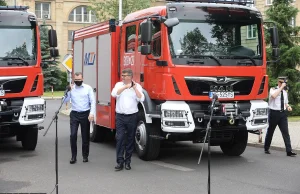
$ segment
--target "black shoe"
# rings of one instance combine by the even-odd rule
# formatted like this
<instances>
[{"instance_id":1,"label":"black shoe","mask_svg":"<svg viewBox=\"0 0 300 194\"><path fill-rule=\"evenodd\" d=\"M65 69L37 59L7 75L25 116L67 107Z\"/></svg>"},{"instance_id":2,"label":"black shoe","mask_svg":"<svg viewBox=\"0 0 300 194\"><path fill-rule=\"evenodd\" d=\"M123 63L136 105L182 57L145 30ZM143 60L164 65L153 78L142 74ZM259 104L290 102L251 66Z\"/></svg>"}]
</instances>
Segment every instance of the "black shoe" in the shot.
<instances>
[{"instance_id":1,"label":"black shoe","mask_svg":"<svg viewBox=\"0 0 300 194\"><path fill-rule=\"evenodd\" d=\"M84 157L83 160L84 164L86 162L88 162L88 157Z\"/></svg>"},{"instance_id":2,"label":"black shoe","mask_svg":"<svg viewBox=\"0 0 300 194\"><path fill-rule=\"evenodd\" d=\"M127 170L131 170L131 167L129 163L127 164L125 164L125 169Z\"/></svg>"},{"instance_id":3,"label":"black shoe","mask_svg":"<svg viewBox=\"0 0 300 194\"><path fill-rule=\"evenodd\" d=\"M72 157L70 161L70 164L72 164L76 163L76 157Z\"/></svg>"},{"instance_id":4,"label":"black shoe","mask_svg":"<svg viewBox=\"0 0 300 194\"><path fill-rule=\"evenodd\" d=\"M123 164L119 163L118 163L116 167L115 165L115 170L118 171L123 170Z\"/></svg>"},{"instance_id":5,"label":"black shoe","mask_svg":"<svg viewBox=\"0 0 300 194\"><path fill-rule=\"evenodd\" d=\"M287 156L296 156L297 154L291 151L292 152L287 152Z\"/></svg>"},{"instance_id":6,"label":"black shoe","mask_svg":"<svg viewBox=\"0 0 300 194\"><path fill-rule=\"evenodd\" d=\"M269 150L265 150L265 154L271 154Z\"/></svg>"}]
</instances>

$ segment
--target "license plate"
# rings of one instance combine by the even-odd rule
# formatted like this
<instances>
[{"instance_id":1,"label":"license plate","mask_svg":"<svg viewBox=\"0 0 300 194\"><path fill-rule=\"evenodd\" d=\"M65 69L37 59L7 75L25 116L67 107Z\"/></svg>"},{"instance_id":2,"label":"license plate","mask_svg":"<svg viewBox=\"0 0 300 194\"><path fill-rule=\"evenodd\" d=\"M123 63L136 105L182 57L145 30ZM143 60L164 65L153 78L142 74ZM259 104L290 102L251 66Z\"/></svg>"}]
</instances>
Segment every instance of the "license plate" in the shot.
<instances>
[{"instance_id":1,"label":"license plate","mask_svg":"<svg viewBox=\"0 0 300 194\"><path fill-rule=\"evenodd\" d=\"M209 92L209 97L212 98L214 93L215 94L219 97L217 98L234 98L234 92Z\"/></svg>"},{"instance_id":2,"label":"license plate","mask_svg":"<svg viewBox=\"0 0 300 194\"><path fill-rule=\"evenodd\" d=\"M5 96L5 91L4 90L0 90L0 96Z\"/></svg>"}]
</instances>

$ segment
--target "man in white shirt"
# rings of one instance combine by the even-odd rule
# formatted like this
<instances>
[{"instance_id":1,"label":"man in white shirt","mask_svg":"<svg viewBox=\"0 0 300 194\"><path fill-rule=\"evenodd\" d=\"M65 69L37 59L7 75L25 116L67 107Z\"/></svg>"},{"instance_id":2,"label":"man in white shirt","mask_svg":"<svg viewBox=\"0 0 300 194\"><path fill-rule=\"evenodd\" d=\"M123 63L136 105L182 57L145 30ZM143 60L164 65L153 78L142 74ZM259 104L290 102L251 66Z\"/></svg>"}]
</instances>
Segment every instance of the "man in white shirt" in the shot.
<instances>
[{"instance_id":1,"label":"man in white shirt","mask_svg":"<svg viewBox=\"0 0 300 194\"><path fill-rule=\"evenodd\" d=\"M134 149L135 132L137 127L138 117L138 103L144 101L144 95L142 91L142 88L140 84L136 83L132 80L133 76L133 73L131 69L127 68L122 71L122 82L117 82L111 93L111 94L116 100L116 136L117 146L116 144L117 166L114 168L118 171L123 169L125 162L125 169L130 170L131 166L130 167L132 153ZM124 156L124 147L125 131L127 135L127 139L125 147L125 159Z\"/></svg>"},{"instance_id":2,"label":"man in white shirt","mask_svg":"<svg viewBox=\"0 0 300 194\"><path fill-rule=\"evenodd\" d=\"M276 127L278 125L283 137L286 148L287 156L294 156L297 154L293 152L292 151L290 137L288 130L288 125L287 114L286 110L291 111L293 111L291 107L288 103L288 95L286 91L287 84L286 86L287 78L285 77L278 77L278 86L274 88L271 88L269 94L269 126L267 130L267 134L266 135L264 148L266 154L270 154L269 150L274 132Z\"/></svg>"}]
</instances>

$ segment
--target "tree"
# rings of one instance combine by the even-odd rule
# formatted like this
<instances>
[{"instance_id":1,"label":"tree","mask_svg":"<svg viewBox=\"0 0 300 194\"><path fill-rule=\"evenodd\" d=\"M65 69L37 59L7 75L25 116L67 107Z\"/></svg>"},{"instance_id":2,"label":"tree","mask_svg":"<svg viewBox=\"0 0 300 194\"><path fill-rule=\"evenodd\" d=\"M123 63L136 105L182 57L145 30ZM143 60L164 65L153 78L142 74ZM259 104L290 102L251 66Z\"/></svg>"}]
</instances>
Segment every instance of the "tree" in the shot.
<instances>
[{"instance_id":1,"label":"tree","mask_svg":"<svg viewBox=\"0 0 300 194\"><path fill-rule=\"evenodd\" d=\"M299 64L300 60L300 46L298 46L299 40L298 36L300 31L300 27L291 25L292 18L296 18L299 10L292 5L291 6L292 0L273 0L273 4L266 12L267 20L272 21L275 23L278 29L279 39L279 44L280 56L279 60L268 65L268 72L270 79L270 85L271 87L275 86L277 82L276 80L278 76L288 76L289 94L289 100L290 104L298 105L300 100L299 96L300 82L300 72L296 69ZM268 60L270 60L272 51L271 49L267 49L268 56ZM270 37L266 35L267 39L267 44L270 44Z\"/></svg>"},{"instance_id":2,"label":"tree","mask_svg":"<svg viewBox=\"0 0 300 194\"><path fill-rule=\"evenodd\" d=\"M55 61L45 61L51 59L50 55L48 39L48 28L44 26L41 26L40 34L41 40L41 53L43 62L42 66L44 78L44 90L50 90L52 85L54 89L54 90L61 85L62 73L63 72L59 69L58 64L59 62L57 61L58 57L57 57ZM45 24L45 21L42 23Z\"/></svg>"},{"instance_id":3,"label":"tree","mask_svg":"<svg viewBox=\"0 0 300 194\"><path fill-rule=\"evenodd\" d=\"M119 19L119 0L105 0L101 1L97 0L89 0L91 4L91 6L89 6L89 8L96 16L99 21L99 22L107 20L111 18ZM139 10L150 7L151 2L153 2L156 0L123 0L122 7L122 16L125 16L130 13Z\"/></svg>"},{"instance_id":4,"label":"tree","mask_svg":"<svg viewBox=\"0 0 300 194\"><path fill-rule=\"evenodd\" d=\"M186 33L188 34L184 35L183 39L180 38L179 42L180 42L183 56L184 55L200 55L206 52L208 44L207 39L203 36L198 27L191 31Z\"/></svg>"},{"instance_id":5,"label":"tree","mask_svg":"<svg viewBox=\"0 0 300 194\"><path fill-rule=\"evenodd\" d=\"M26 44L24 41L23 45L22 45L18 47L17 47L10 52L8 52L6 53L6 57L19 57L23 59L27 59L27 61L30 57L29 53L28 53Z\"/></svg>"},{"instance_id":6,"label":"tree","mask_svg":"<svg viewBox=\"0 0 300 194\"><path fill-rule=\"evenodd\" d=\"M7 5L5 1L6 0L0 0L0 6L6 6Z\"/></svg>"}]
</instances>

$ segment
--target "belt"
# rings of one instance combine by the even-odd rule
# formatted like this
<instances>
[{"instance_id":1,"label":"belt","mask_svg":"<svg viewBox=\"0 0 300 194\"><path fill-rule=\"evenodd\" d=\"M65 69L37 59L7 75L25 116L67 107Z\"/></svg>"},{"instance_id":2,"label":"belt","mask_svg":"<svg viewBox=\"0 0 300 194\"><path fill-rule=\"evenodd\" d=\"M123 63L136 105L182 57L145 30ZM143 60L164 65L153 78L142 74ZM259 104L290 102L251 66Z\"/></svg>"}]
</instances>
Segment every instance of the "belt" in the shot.
<instances>
[{"instance_id":1,"label":"belt","mask_svg":"<svg viewBox=\"0 0 300 194\"><path fill-rule=\"evenodd\" d=\"M286 110L276 110L270 109L270 111L277 112L284 112Z\"/></svg>"},{"instance_id":2,"label":"belt","mask_svg":"<svg viewBox=\"0 0 300 194\"><path fill-rule=\"evenodd\" d=\"M89 112L91 110L81 111L76 111L72 110L71 112L78 113L80 114Z\"/></svg>"},{"instance_id":3,"label":"belt","mask_svg":"<svg viewBox=\"0 0 300 194\"><path fill-rule=\"evenodd\" d=\"M136 114L137 112L136 113L128 114L120 113L116 113L119 115L126 116L130 116Z\"/></svg>"}]
</instances>

